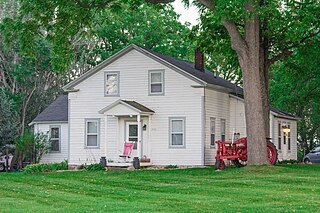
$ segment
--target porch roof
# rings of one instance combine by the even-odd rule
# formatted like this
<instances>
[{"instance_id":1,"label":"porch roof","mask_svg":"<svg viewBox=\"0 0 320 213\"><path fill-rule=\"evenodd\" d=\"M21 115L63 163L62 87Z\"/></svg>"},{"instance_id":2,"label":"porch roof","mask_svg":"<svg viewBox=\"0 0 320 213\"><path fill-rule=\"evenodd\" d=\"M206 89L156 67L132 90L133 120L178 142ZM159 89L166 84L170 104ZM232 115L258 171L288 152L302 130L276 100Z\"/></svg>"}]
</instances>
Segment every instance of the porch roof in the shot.
<instances>
[{"instance_id":1,"label":"porch roof","mask_svg":"<svg viewBox=\"0 0 320 213\"><path fill-rule=\"evenodd\" d=\"M123 100L120 99L115 102L100 110L99 113L102 114L119 116L122 115L133 115L144 114L149 115L154 113L154 111L139 103L135 101Z\"/></svg>"}]
</instances>

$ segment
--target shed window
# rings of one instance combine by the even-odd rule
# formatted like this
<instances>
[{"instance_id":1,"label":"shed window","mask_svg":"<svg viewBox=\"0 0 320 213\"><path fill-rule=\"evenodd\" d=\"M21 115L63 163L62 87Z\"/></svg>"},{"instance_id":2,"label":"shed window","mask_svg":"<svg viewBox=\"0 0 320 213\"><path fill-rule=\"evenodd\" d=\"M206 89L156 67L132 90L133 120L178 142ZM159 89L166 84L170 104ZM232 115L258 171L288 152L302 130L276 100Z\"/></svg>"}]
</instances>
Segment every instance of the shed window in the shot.
<instances>
[{"instance_id":1,"label":"shed window","mask_svg":"<svg viewBox=\"0 0 320 213\"><path fill-rule=\"evenodd\" d=\"M86 123L86 147L98 147L99 137L99 120L87 120Z\"/></svg>"},{"instance_id":2,"label":"shed window","mask_svg":"<svg viewBox=\"0 0 320 213\"><path fill-rule=\"evenodd\" d=\"M164 94L164 72L162 71L150 71L149 74L149 94L154 95L160 95Z\"/></svg>"},{"instance_id":3,"label":"shed window","mask_svg":"<svg viewBox=\"0 0 320 213\"><path fill-rule=\"evenodd\" d=\"M287 134L289 134L287 136L288 144L288 148L289 152L291 149L291 129L290 124L288 124L288 128L289 130Z\"/></svg>"},{"instance_id":4,"label":"shed window","mask_svg":"<svg viewBox=\"0 0 320 213\"><path fill-rule=\"evenodd\" d=\"M278 149L281 150L281 135L282 127L281 122L278 122Z\"/></svg>"},{"instance_id":5,"label":"shed window","mask_svg":"<svg viewBox=\"0 0 320 213\"><path fill-rule=\"evenodd\" d=\"M184 147L185 145L185 119L183 118L170 118L170 147Z\"/></svg>"},{"instance_id":6,"label":"shed window","mask_svg":"<svg viewBox=\"0 0 320 213\"><path fill-rule=\"evenodd\" d=\"M215 125L216 119L212 117L210 119L210 146L213 147L215 146Z\"/></svg>"},{"instance_id":7,"label":"shed window","mask_svg":"<svg viewBox=\"0 0 320 213\"><path fill-rule=\"evenodd\" d=\"M115 96L119 95L119 73L113 72L115 73L111 73L107 72L109 73L105 73L105 96Z\"/></svg>"},{"instance_id":8,"label":"shed window","mask_svg":"<svg viewBox=\"0 0 320 213\"><path fill-rule=\"evenodd\" d=\"M51 127L50 130L50 139L51 151L55 152L59 152L60 150L60 127L58 126L54 127Z\"/></svg>"}]
</instances>

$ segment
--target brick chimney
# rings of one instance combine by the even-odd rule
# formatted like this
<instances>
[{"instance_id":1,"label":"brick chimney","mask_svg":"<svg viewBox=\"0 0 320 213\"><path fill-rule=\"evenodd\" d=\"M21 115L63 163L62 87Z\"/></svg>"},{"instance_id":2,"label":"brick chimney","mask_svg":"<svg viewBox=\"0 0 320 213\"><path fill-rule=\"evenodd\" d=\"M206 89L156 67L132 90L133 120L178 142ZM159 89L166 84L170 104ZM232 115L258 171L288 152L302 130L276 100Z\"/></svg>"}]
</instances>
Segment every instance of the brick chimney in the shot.
<instances>
[{"instance_id":1,"label":"brick chimney","mask_svg":"<svg viewBox=\"0 0 320 213\"><path fill-rule=\"evenodd\" d=\"M204 55L201 51L200 48L197 48L195 51L195 60L194 58L195 69L200 70L198 71L204 72Z\"/></svg>"}]
</instances>

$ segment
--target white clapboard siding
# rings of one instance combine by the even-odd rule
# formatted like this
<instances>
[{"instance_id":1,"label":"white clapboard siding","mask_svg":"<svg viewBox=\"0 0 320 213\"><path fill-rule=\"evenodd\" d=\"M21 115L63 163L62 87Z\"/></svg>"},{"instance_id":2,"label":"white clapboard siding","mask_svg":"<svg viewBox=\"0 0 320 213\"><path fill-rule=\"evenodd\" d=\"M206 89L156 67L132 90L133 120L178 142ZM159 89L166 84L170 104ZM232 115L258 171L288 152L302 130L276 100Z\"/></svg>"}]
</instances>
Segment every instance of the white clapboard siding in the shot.
<instances>
[{"instance_id":1,"label":"white clapboard siding","mask_svg":"<svg viewBox=\"0 0 320 213\"><path fill-rule=\"evenodd\" d=\"M210 118L212 117L216 119L215 132L216 132L215 137L215 141L221 140L221 119L226 119L226 140L231 139L231 135L229 125L230 127L229 110L229 95L226 93L210 89L205 89L205 165L210 165L214 164L215 160L216 152L216 144L213 148L210 144L211 137L210 134Z\"/></svg>"},{"instance_id":2,"label":"white clapboard siding","mask_svg":"<svg viewBox=\"0 0 320 213\"><path fill-rule=\"evenodd\" d=\"M50 127L60 127L60 152L50 152L42 156L41 163L54 163L61 162L65 160L68 160L68 124L66 123L59 123L45 124L41 123L43 124L34 124L34 131L40 133L48 134L48 138L50 137L49 135Z\"/></svg>"},{"instance_id":3,"label":"white clapboard siding","mask_svg":"<svg viewBox=\"0 0 320 213\"><path fill-rule=\"evenodd\" d=\"M230 96L230 131L237 133L240 133L240 137L246 137L246 125L245 114L244 101L239 98L234 97Z\"/></svg>"},{"instance_id":4,"label":"white clapboard siding","mask_svg":"<svg viewBox=\"0 0 320 213\"><path fill-rule=\"evenodd\" d=\"M70 164L76 164L89 163L99 160L101 156L104 156L105 142L105 118L98 111L120 99L129 100L133 100L155 111L155 114L151 116L151 122L147 128L151 128L150 131L151 135L149 139L150 158L153 164L160 165L172 164L189 165L201 165L202 159L201 132L202 128L201 115L201 96L203 96L203 88L195 88L190 86L197 85L197 83L135 50L132 50L76 86L75 89L79 89L79 92L69 93L70 105ZM107 158L115 161L119 153L119 145L123 142L120 133L122 122L118 122L118 117L112 118L108 118L107 129ZM186 117L186 147L178 149L169 148L169 117ZM85 136L84 131L86 118L100 118L100 149L84 149L84 142ZM148 96L148 70L164 70L164 74L165 80L164 85L165 95L161 96ZM120 83L120 97L104 97L104 72L113 71L119 72Z\"/></svg>"}]
</instances>

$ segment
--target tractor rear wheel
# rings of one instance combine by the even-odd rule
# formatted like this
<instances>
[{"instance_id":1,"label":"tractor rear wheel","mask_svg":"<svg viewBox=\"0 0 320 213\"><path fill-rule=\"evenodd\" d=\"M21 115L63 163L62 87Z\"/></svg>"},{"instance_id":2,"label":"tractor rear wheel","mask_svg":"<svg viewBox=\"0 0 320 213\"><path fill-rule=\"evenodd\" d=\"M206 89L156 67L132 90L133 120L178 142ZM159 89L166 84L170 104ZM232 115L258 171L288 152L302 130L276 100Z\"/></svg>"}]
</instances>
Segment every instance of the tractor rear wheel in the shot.
<instances>
[{"instance_id":1,"label":"tractor rear wheel","mask_svg":"<svg viewBox=\"0 0 320 213\"><path fill-rule=\"evenodd\" d=\"M271 165L274 165L278 160L278 155L277 150L275 146L272 142L268 141L267 142L267 148L268 158Z\"/></svg>"},{"instance_id":2,"label":"tractor rear wheel","mask_svg":"<svg viewBox=\"0 0 320 213\"><path fill-rule=\"evenodd\" d=\"M225 166L224 160L218 159L220 160L216 160L215 165L215 169L218 170L222 170L226 167Z\"/></svg>"}]
</instances>

